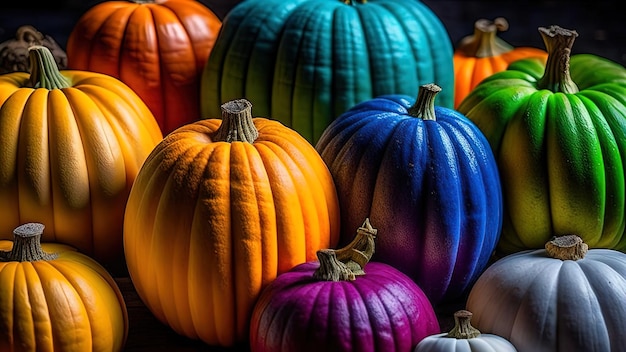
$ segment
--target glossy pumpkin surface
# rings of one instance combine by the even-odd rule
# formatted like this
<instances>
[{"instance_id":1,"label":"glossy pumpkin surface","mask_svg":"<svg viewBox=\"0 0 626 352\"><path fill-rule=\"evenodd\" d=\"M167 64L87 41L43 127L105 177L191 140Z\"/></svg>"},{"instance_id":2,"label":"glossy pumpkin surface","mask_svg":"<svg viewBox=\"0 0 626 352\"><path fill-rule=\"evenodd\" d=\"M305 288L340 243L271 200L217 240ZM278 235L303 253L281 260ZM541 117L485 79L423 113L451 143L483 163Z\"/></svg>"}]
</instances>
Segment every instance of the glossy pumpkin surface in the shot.
<instances>
[{"instance_id":1,"label":"glossy pumpkin surface","mask_svg":"<svg viewBox=\"0 0 626 352\"><path fill-rule=\"evenodd\" d=\"M44 47L38 47L43 50L31 50L34 62L40 62L34 74L20 72L0 75L0 185L0 238L9 239L12 230L21 224L34 221L43 223L47 228L42 240L68 244L91 256L107 267L123 270L122 228L125 204L132 184L145 158L162 137L156 121L142 100L126 85L112 77L87 71L67 70L58 71L49 50ZM37 83L37 88L33 88L32 81Z\"/></svg>"},{"instance_id":2,"label":"glossy pumpkin surface","mask_svg":"<svg viewBox=\"0 0 626 352\"><path fill-rule=\"evenodd\" d=\"M132 88L148 106L165 135L181 125L200 119L199 89L202 72L221 26L221 20L201 2L193 0L131 0L127 1L103 1L90 8L78 19L68 38L67 47L68 67L72 69L85 70L103 73L118 78Z\"/></svg>"},{"instance_id":3,"label":"glossy pumpkin surface","mask_svg":"<svg viewBox=\"0 0 626 352\"><path fill-rule=\"evenodd\" d=\"M497 18L492 21L484 19L478 20L475 24L473 35L462 38L456 47L453 55L455 82L454 107L458 107L462 100L484 79L497 72L504 71L510 63L525 58L536 57L545 61L547 54L546 50L525 46L514 47L497 36L498 32L506 31L509 25L505 18Z\"/></svg>"},{"instance_id":4,"label":"glossy pumpkin surface","mask_svg":"<svg viewBox=\"0 0 626 352\"><path fill-rule=\"evenodd\" d=\"M624 231L626 220L625 196L626 124L626 68L615 63L591 54L568 55L577 33L559 28L542 28L549 54L547 64L532 59L517 61L505 71L495 74L479 84L457 108L477 125L489 140L500 168L505 204L505 216L499 249L505 253L528 249L540 248L554 235L579 234L589 246L626 250L626 237Z\"/></svg>"},{"instance_id":5,"label":"glossy pumpkin surface","mask_svg":"<svg viewBox=\"0 0 626 352\"><path fill-rule=\"evenodd\" d=\"M333 119L355 104L383 94L402 94L416 96L419 85L434 82L446 89L439 98L439 105L452 107L454 78L452 57L453 47L448 34L439 18L421 1L385 0L355 1L325 0L254 0L239 3L224 18L222 30L206 65L201 88L203 116L215 116L219 115L219 105L225 101L244 97L253 103L254 114L278 120L297 131L312 143L316 142L323 131Z\"/></svg>"},{"instance_id":6,"label":"glossy pumpkin surface","mask_svg":"<svg viewBox=\"0 0 626 352\"><path fill-rule=\"evenodd\" d=\"M480 131L471 121L454 110L434 105L434 94L438 94L432 85L424 85L417 99L399 95L383 96L360 103L336 119L323 134L316 146L333 175L337 189L342 214L342 235L355 228L364 217L368 217L381 228L374 259L394 266L416 281L434 304L445 299L453 299L467 289L485 267L499 238L502 218L502 204L500 182L496 163L489 144Z\"/></svg>"},{"instance_id":7,"label":"glossy pumpkin surface","mask_svg":"<svg viewBox=\"0 0 626 352\"><path fill-rule=\"evenodd\" d=\"M164 138L147 159L137 177L128 200L124 228L124 242L129 273L139 295L156 317L182 335L202 340L212 345L230 346L247 341L249 322L252 307L261 290L279 274L299 264L315 258L316 249L333 247L338 242L339 220L338 202L332 177L322 159L308 142L294 131L275 121L259 117L252 118L248 101L232 101L225 105L244 109L234 117L201 120L179 128Z\"/></svg>"},{"instance_id":8,"label":"glossy pumpkin surface","mask_svg":"<svg viewBox=\"0 0 626 352\"><path fill-rule=\"evenodd\" d=\"M497 261L484 272L473 287L467 301L467 309L474 313L473 323L481 332L500 335L510 341L521 352L620 351L626 342L626 337L623 333L623 325L626 312L626 254L611 249L589 249L581 260L553 258L545 249L516 252Z\"/></svg>"},{"instance_id":9,"label":"glossy pumpkin surface","mask_svg":"<svg viewBox=\"0 0 626 352\"><path fill-rule=\"evenodd\" d=\"M103 267L91 258L78 252L72 247L55 243L39 243L39 238L28 238L20 240L16 237L15 241L0 240L0 351L48 351L71 352L98 351L122 351L128 334L129 325L126 307L121 293L115 281Z\"/></svg>"}]
</instances>

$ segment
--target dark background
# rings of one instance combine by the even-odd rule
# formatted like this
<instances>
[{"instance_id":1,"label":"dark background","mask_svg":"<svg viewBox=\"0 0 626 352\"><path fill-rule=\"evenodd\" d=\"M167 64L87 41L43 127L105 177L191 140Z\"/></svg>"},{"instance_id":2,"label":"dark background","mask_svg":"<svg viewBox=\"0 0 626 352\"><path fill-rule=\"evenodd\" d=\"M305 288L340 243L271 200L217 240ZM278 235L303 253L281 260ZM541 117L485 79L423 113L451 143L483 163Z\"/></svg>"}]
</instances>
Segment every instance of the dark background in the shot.
<instances>
[{"instance_id":1,"label":"dark background","mask_svg":"<svg viewBox=\"0 0 626 352\"><path fill-rule=\"evenodd\" d=\"M543 26L558 25L565 28L576 30L579 35L574 44L573 53L590 53L605 57L626 66L626 31L623 24L626 18L617 1L458 1L423 0L442 21L455 45L463 37L472 33L474 22L482 17L491 20L497 17L504 17L509 21L510 27L508 31L500 34L501 38L515 46L532 46L544 49L543 43L536 28ZM13 38L18 27L25 24L32 25L44 34L50 35L64 48L73 26L81 15L91 7L102 1L90 0L65 0L49 1L43 5L40 1L24 0L5 0L0 7L0 42ZM223 19L229 10L239 2L234 0L199 0Z\"/></svg>"}]
</instances>

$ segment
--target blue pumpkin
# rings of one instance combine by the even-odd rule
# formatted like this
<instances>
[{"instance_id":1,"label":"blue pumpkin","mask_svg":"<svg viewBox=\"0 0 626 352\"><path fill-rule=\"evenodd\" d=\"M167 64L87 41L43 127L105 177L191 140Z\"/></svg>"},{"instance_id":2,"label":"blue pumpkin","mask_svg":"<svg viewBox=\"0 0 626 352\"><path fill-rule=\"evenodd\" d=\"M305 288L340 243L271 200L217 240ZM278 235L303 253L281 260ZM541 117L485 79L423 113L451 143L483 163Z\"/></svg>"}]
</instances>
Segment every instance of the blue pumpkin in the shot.
<instances>
[{"instance_id":1,"label":"blue pumpkin","mask_svg":"<svg viewBox=\"0 0 626 352\"><path fill-rule=\"evenodd\" d=\"M503 212L502 193L497 164L488 142L480 130L465 116L452 109L434 105L435 97L441 88L434 84L420 86L417 99L402 95L385 95L362 102L342 114L328 126L315 147L329 167L337 188L342 219L342 244L346 243L355 228L368 216L379 229L376 252L373 259L393 266L412 278L419 285L434 304L455 299L465 293L487 266L500 236Z\"/></svg>"}]
</instances>

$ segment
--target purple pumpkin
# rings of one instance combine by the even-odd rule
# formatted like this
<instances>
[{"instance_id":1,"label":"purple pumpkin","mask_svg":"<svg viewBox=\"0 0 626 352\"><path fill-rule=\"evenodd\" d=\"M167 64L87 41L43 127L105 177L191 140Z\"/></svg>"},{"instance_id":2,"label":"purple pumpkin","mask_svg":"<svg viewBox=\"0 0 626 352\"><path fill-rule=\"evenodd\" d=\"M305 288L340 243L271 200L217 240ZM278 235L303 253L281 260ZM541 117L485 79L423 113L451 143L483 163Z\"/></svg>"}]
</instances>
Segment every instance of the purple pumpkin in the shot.
<instances>
[{"instance_id":1,"label":"purple pumpkin","mask_svg":"<svg viewBox=\"0 0 626 352\"><path fill-rule=\"evenodd\" d=\"M319 261L303 263L280 275L266 287L255 306L251 320L250 345L252 352L357 351L411 351L423 338L440 332L439 324L433 308L423 291L408 277L396 269L384 263L368 262L373 252L372 242L376 232L367 219L354 241L344 248L337 250L330 249L318 251Z\"/></svg>"},{"instance_id":2,"label":"purple pumpkin","mask_svg":"<svg viewBox=\"0 0 626 352\"><path fill-rule=\"evenodd\" d=\"M452 109L436 106L433 101L441 88L433 84L420 87L417 99L401 95L383 96L360 103L341 115L327 127L315 147L329 167L337 188L342 216L342 234L359 224L360 219L368 217L384 231L378 241L374 260L391 265L410 277L422 288L433 304L456 299L462 296L485 269L499 239L502 223L502 193L497 165L489 144L479 128L463 115ZM346 238L341 237L340 245L346 243Z\"/></svg>"}]
</instances>

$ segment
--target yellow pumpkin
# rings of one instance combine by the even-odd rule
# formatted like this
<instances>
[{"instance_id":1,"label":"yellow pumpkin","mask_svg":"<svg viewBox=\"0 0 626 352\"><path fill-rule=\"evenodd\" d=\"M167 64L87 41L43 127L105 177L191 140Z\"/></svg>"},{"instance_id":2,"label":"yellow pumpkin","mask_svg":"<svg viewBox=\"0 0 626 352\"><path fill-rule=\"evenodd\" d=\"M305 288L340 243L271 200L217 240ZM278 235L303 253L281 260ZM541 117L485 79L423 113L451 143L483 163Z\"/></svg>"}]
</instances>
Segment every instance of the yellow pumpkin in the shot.
<instances>
[{"instance_id":1,"label":"yellow pumpkin","mask_svg":"<svg viewBox=\"0 0 626 352\"><path fill-rule=\"evenodd\" d=\"M130 189L141 165L151 150L163 137L155 119L141 99L127 86L113 77L88 71L58 70L50 50L43 46L35 46L30 51L31 73L17 72L0 75L0 239L11 239L2 236L21 224L34 221L43 223L49 229L43 236L43 241L65 243L92 257L111 270L124 270L123 261L122 233L124 209Z\"/></svg>"},{"instance_id":2,"label":"yellow pumpkin","mask_svg":"<svg viewBox=\"0 0 626 352\"><path fill-rule=\"evenodd\" d=\"M278 275L303 262L315 260L317 250L334 247L338 243L339 229L338 199L332 177L321 157L309 142L296 132L275 120L251 116L251 104L244 99L223 104L222 119L207 119L188 124L170 133L152 152L142 167L132 188L127 205L124 226L124 243L128 270L139 296L158 319L180 334L212 345L231 346L246 342L253 306L262 289Z\"/></svg>"},{"instance_id":3,"label":"yellow pumpkin","mask_svg":"<svg viewBox=\"0 0 626 352\"><path fill-rule=\"evenodd\" d=\"M122 351L128 334L128 316L123 297L115 281L103 267L91 258L66 245L40 242L44 226L40 223L27 223L14 229L14 241L0 240L0 351L44 351L67 352L102 351Z\"/></svg>"}]
</instances>

